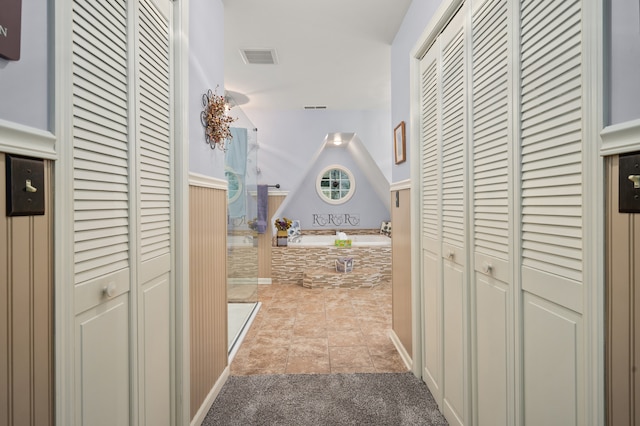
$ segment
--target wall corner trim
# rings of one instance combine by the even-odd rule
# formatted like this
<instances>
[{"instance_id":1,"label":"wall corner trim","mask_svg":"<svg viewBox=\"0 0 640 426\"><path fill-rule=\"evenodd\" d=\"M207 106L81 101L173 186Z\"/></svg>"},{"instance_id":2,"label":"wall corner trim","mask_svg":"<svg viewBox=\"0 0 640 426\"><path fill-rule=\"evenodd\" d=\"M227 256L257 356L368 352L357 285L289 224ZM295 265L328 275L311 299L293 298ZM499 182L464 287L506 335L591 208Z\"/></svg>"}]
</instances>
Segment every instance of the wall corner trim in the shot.
<instances>
[{"instance_id":1,"label":"wall corner trim","mask_svg":"<svg viewBox=\"0 0 640 426\"><path fill-rule=\"evenodd\" d=\"M221 179L208 176L196 173L189 173L189 186L195 186L216 189L224 190L228 190L228 184L226 180Z\"/></svg>"},{"instance_id":2,"label":"wall corner trim","mask_svg":"<svg viewBox=\"0 0 640 426\"><path fill-rule=\"evenodd\" d=\"M605 127L600 133L602 144L600 151L600 156L608 156L640 150L640 119L630 121Z\"/></svg>"},{"instance_id":3,"label":"wall corner trim","mask_svg":"<svg viewBox=\"0 0 640 426\"><path fill-rule=\"evenodd\" d=\"M396 182L395 182L390 185L390 192L391 192L399 190L411 189L411 179L408 179Z\"/></svg>"}]
</instances>

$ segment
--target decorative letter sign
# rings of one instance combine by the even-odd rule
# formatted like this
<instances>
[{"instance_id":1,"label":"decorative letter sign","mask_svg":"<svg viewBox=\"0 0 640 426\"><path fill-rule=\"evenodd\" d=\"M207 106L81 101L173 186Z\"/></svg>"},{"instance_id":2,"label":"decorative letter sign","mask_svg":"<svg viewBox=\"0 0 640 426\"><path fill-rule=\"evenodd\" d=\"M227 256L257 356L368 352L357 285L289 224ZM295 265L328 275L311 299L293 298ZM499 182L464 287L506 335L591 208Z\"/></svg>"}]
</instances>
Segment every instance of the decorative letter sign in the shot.
<instances>
[{"instance_id":1,"label":"decorative letter sign","mask_svg":"<svg viewBox=\"0 0 640 426\"><path fill-rule=\"evenodd\" d=\"M21 20L21 0L0 0L0 57L9 60L20 60L20 55Z\"/></svg>"}]
</instances>

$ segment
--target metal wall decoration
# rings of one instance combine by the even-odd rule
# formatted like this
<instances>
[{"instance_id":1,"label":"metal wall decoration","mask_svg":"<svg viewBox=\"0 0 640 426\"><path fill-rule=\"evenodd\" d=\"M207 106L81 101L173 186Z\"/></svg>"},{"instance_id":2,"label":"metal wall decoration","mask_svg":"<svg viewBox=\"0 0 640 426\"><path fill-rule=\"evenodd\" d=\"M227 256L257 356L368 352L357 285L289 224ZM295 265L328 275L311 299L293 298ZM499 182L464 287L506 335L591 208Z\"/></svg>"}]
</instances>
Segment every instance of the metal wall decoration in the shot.
<instances>
[{"instance_id":1,"label":"metal wall decoration","mask_svg":"<svg viewBox=\"0 0 640 426\"><path fill-rule=\"evenodd\" d=\"M0 5L0 57L9 60L16 61L20 59L21 33L21 0L1 0Z\"/></svg>"},{"instance_id":2,"label":"metal wall decoration","mask_svg":"<svg viewBox=\"0 0 640 426\"><path fill-rule=\"evenodd\" d=\"M203 110L200 115L201 122L205 130L205 140L210 146L213 149L217 147L222 150L225 151L232 138L229 125L237 119L228 115L228 112L231 108L223 96L219 95L214 91L208 90L202 97L202 102Z\"/></svg>"},{"instance_id":3,"label":"metal wall decoration","mask_svg":"<svg viewBox=\"0 0 640 426\"><path fill-rule=\"evenodd\" d=\"M312 224L319 226L357 226L360 222L360 214L312 214Z\"/></svg>"}]
</instances>

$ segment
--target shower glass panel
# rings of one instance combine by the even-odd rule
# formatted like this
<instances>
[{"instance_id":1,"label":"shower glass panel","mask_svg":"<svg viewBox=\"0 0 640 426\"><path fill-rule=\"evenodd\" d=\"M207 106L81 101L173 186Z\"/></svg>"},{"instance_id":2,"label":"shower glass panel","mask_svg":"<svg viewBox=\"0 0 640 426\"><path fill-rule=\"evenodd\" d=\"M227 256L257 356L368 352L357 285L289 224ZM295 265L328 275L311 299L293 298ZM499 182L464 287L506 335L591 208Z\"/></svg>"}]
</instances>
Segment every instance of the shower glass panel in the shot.
<instances>
[{"instance_id":1,"label":"shower glass panel","mask_svg":"<svg viewBox=\"0 0 640 426\"><path fill-rule=\"evenodd\" d=\"M227 286L228 301L229 347L230 354L239 344L243 332L249 325L258 305L258 241L255 226L257 211L257 130L239 107L234 105L230 99L232 107L229 114L238 119L231 124L232 137L225 155L225 173L228 184Z\"/></svg>"}]
</instances>

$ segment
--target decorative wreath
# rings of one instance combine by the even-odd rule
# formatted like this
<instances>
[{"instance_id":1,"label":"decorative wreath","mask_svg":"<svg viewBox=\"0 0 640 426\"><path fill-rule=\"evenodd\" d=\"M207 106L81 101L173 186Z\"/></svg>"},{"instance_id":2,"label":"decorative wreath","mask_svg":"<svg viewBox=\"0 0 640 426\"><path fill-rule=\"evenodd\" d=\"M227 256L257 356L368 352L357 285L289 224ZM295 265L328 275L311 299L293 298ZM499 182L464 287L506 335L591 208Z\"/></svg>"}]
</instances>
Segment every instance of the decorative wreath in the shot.
<instances>
[{"instance_id":1,"label":"decorative wreath","mask_svg":"<svg viewBox=\"0 0 640 426\"><path fill-rule=\"evenodd\" d=\"M216 89L213 93L210 89L202 97L203 110L200 115L201 122L205 129L205 140L213 150L216 146L225 152L228 144L232 138L229 125L237 119L227 115L230 107L223 96L217 94L217 85Z\"/></svg>"}]
</instances>

